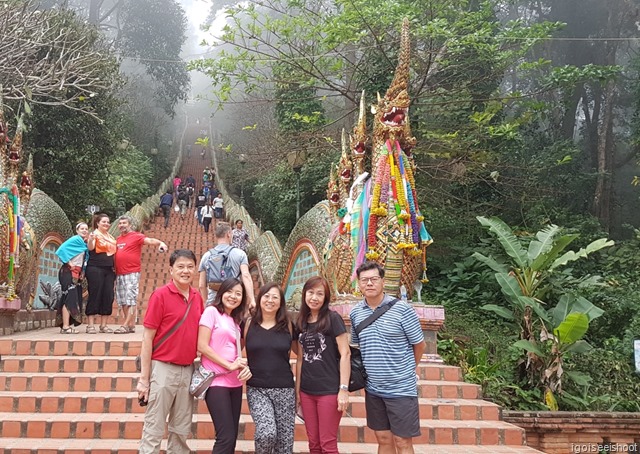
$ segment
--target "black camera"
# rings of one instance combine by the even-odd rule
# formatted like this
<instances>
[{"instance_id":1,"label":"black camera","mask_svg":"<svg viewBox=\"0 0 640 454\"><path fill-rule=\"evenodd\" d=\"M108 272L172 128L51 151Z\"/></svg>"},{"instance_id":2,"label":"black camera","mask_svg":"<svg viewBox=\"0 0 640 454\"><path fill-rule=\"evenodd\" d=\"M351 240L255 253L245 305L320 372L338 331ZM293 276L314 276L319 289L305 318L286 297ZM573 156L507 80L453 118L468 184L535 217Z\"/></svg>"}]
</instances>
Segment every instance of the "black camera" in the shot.
<instances>
[{"instance_id":1,"label":"black camera","mask_svg":"<svg viewBox=\"0 0 640 454\"><path fill-rule=\"evenodd\" d=\"M143 407L148 405L148 401L143 398L145 397L140 397L138 400L140 406Z\"/></svg>"}]
</instances>

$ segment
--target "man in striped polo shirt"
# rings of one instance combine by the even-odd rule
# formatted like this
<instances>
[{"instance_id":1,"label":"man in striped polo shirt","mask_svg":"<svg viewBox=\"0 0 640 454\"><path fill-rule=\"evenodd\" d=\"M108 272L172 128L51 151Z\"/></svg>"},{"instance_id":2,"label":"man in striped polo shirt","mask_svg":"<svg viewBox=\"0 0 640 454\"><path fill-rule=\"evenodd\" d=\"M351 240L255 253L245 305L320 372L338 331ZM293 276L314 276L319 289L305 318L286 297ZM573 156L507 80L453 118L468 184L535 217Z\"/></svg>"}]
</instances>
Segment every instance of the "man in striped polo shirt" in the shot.
<instances>
[{"instance_id":1,"label":"man in striped polo shirt","mask_svg":"<svg viewBox=\"0 0 640 454\"><path fill-rule=\"evenodd\" d=\"M419 405L417 395L417 366L426 346L418 317L413 307L406 302L400 301L384 293L384 270L378 263L367 261L357 268L358 285L365 298L351 310L351 344L359 344L368 378L365 390L367 426L374 431L378 442L378 454L414 454L412 438L420 435ZM387 312L357 335L355 329L359 324L376 311L393 301L397 301Z\"/></svg>"}]
</instances>

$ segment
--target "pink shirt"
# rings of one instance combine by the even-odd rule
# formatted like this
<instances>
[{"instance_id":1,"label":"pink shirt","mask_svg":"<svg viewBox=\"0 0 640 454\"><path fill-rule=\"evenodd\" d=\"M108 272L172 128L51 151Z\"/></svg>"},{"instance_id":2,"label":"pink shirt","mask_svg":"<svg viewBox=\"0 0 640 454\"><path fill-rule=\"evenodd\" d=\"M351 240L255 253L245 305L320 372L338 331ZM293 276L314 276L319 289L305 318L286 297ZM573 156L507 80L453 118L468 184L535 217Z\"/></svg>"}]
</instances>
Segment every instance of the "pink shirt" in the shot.
<instances>
[{"instance_id":1,"label":"pink shirt","mask_svg":"<svg viewBox=\"0 0 640 454\"><path fill-rule=\"evenodd\" d=\"M200 326L205 326L211 329L211 336L209 341L209 345L216 353L229 362L233 362L238 356L236 340L236 333L239 333L240 327L234 322L233 318L225 313L221 314L216 307L208 306L204 311L200 320ZM219 386L232 388L241 387L243 383L237 378L239 372L237 370L225 375L217 376L213 381L211 386ZM203 355L201 358L201 364L207 369L219 373L229 372L225 368L215 363Z\"/></svg>"}]
</instances>

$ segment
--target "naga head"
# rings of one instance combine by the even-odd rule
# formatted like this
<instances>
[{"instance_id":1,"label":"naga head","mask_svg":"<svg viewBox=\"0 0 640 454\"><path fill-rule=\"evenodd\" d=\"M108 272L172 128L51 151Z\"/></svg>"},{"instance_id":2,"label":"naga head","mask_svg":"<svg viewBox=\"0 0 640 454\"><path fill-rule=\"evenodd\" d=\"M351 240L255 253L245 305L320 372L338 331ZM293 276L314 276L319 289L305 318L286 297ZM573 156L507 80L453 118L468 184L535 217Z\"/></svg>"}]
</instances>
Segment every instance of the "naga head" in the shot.
<instances>
[{"instance_id":1,"label":"naga head","mask_svg":"<svg viewBox=\"0 0 640 454\"><path fill-rule=\"evenodd\" d=\"M17 165L20 163L22 155L22 126L20 121L19 123L13 140L11 143L8 153L8 160L11 165Z\"/></svg>"},{"instance_id":2,"label":"naga head","mask_svg":"<svg viewBox=\"0 0 640 454\"><path fill-rule=\"evenodd\" d=\"M350 136L350 146L352 155L355 160L362 160L364 157L369 147L368 138L366 127L365 95L363 90L360 102L358 122L354 128L353 132Z\"/></svg>"},{"instance_id":3,"label":"naga head","mask_svg":"<svg viewBox=\"0 0 640 454\"><path fill-rule=\"evenodd\" d=\"M393 81L382 99L378 93L378 102L376 107L372 110L376 120L374 127L383 133L400 137L404 131L408 120L408 111L410 103L408 92L410 50L409 31L409 20L405 18L402 25L401 44L400 54Z\"/></svg>"},{"instance_id":4,"label":"naga head","mask_svg":"<svg viewBox=\"0 0 640 454\"><path fill-rule=\"evenodd\" d=\"M341 157L339 163L339 174L340 180L342 184L347 185L351 182L352 178L353 165L347 151L347 136L345 131L343 128L342 133L342 152Z\"/></svg>"},{"instance_id":5,"label":"naga head","mask_svg":"<svg viewBox=\"0 0 640 454\"><path fill-rule=\"evenodd\" d=\"M327 198L332 209L337 210L340 205L340 195L339 188L336 176L334 165L332 164L331 166L328 186L327 191Z\"/></svg>"}]
</instances>

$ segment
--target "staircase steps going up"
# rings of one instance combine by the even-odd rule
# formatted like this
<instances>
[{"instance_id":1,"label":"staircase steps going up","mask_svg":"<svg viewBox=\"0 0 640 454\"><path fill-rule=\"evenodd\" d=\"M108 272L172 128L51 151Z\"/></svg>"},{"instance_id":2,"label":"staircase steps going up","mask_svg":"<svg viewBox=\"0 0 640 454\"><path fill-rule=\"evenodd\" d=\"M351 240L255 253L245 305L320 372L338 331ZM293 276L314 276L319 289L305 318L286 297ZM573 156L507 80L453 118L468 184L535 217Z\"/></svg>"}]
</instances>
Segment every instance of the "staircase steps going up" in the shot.
<instances>
[{"instance_id":1,"label":"staircase steps going up","mask_svg":"<svg viewBox=\"0 0 640 454\"><path fill-rule=\"evenodd\" d=\"M7 454L137 453L145 410L138 405L135 389L138 375L135 371L135 356L140 353L143 327L138 325L136 332L127 334L86 334L84 326L78 327L80 334L64 335L55 328L16 334L0 339L0 452ZM539 452L525 446L524 430L501 421L500 407L481 399L480 386L463 382L460 370L451 366L424 364L419 367L419 397L422 435L415 440L417 454L531 454ZM194 219L192 208L183 220L172 210L169 227L165 230L162 217L156 217L144 233L164 241L171 251L177 248L191 248L198 258L214 244L213 229L206 235ZM339 435L339 449L342 454L374 454L377 450L374 433L366 427L363 392L352 393L348 410L342 420ZM158 253L155 248L144 247L142 257L142 269L137 312L140 325L147 301L153 290L169 281L168 253ZM195 402L190 446L198 454L211 452L215 432L204 402ZM237 453L253 453L254 426L244 399ZM203 168L211 162L202 159L194 148L192 158L184 160L180 175L183 179L192 173L200 185ZM295 453L308 453L308 448L303 424L297 420ZM187 130L186 143L194 143L200 128L194 124ZM116 304L109 322L114 328L123 321Z\"/></svg>"}]
</instances>

